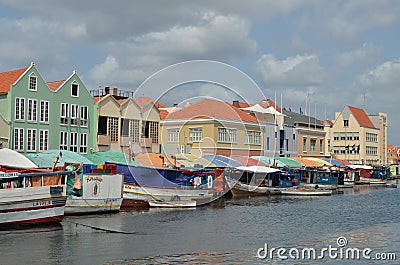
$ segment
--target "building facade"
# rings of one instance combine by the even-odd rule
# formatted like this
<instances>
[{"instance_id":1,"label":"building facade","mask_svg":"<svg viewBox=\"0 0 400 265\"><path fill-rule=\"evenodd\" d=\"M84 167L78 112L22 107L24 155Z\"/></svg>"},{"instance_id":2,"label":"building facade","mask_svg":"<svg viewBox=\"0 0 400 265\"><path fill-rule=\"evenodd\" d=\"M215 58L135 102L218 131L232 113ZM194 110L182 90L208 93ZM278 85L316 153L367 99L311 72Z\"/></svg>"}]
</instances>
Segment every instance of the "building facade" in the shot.
<instances>
[{"instance_id":1,"label":"building facade","mask_svg":"<svg viewBox=\"0 0 400 265\"><path fill-rule=\"evenodd\" d=\"M75 71L65 80L50 82L46 83L33 63L27 68L0 73L1 86L0 105L0 112L9 126L8 140L10 148L21 153L37 153L52 149L67 150L80 153L87 153L94 147L93 136L95 125L92 118L94 114L93 99L83 83Z\"/></svg>"}]
</instances>

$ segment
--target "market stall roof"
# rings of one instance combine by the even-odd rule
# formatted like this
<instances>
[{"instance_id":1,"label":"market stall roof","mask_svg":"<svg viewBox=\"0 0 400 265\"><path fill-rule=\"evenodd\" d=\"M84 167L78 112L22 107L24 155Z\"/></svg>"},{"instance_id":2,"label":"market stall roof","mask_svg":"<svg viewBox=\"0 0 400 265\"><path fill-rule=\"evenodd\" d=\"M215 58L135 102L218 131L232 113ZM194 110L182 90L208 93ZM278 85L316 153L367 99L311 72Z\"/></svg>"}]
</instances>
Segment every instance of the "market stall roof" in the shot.
<instances>
[{"instance_id":1,"label":"market stall roof","mask_svg":"<svg viewBox=\"0 0 400 265\"><path fill-rule=\"evenodd\" d=\"M216 167L224 167L222 168L231 167L235 167L242 166L241 164L234 160L228 157L220 155L208 154L210 155L203 155L202 157L208 160L216 165Z\"/></svg>"},{"instance_id":2,"label":"market stall roof","mask_svg":"<svg viewBox=\"0 0 400 265\"><path fill-rule=\"evenodd\" d=\"M285 164L273 157L261 156L253 156L250 158L253 158L260 161L269 166L273 166L275 163L277 167L284 167L287 165Z\"/></svg>"},{"instance_id":3,"label":"market stall roof","mask_svg":"<svg viewBox=\"0 0 400 265\"><path fill-rule=\"evenodd\" d=\"M202 168L213 167L217 167L216 164L215 164L208 160L199 156L191 154L178 154L174 155L178 164L179 163L181 168Z\"/></svg>"},{"instance_id":4,"label":"market stall roof","mask_svg":"<svg viewBox=\"0 0 400 265\"><path fill-rule=\"evenodd\" d=\"M123 164L136 165L140 165L140 163L134 160L129 161L129 157L127 154L117 151L112 150L108 150L108 151L97 152L89 154L84 154L83 156L90 160L94 164L104 164L107 162L113 162Z\"/></svg>"},{"instance_id":5,"label":"market stall roof","mask_svg":"<svg viewBox=\"0 0 400 265\"><path fill-rule=\"evenodd\" d=\"M24 155L17 152L13 150L7 148L3 148L1 149L0 150L0 166L5 166L15 168L37 168L38 166Z\"/></svg>"},{"instance_id":6,"label":"market stall roof","mask_svg":"<svg viewBox=\"0 0 400 265\"><path fill-rule=\"evenodd\" d=\"M309 159L304 158L300 157L293 157L290 159L292 159L302 164L302 166L309 167L320 167L320 164L316 162Z\"/></svg>"},{"instance_id":7,"label":"market stall roof","mask_svg":"<svg viewBox=\"0 0 400 265\"><path fill-rule=\"evenodd\" d=\"M346 160L338 159L336 158L335 160L341 163L345 166L352 165L352 163L350 163L350 162Z\"/></svg>"},{"instance_id":8,"label":"market stall roof","mask_svg":"<svg viewBox=\"0 0 400 265\"><path fill-rule=\"evenodd\" d=\"M247 156L233 155L229 157L240 163L243 166L266 166L266 164L258 160Z\"/></svg>"},{"instance_id":9,"label":"market stall roof","mask_svg":"<svg viewBox=\"0 0 400 265\"><path fill-rule=\"evenodd\" d=\"M275 157L276 160L284 164L286 165L284 166L291 167L302 167L302 164L299 162L290 158L284 157Z\"/></svg>"},{"instance_id":10,"label":"market stall roof","mask_svg":"<svg viewBox=\"0 0 400 265\"><path fill-rule=\"evenodd\" d=\"M65 162L66 163L74 163L93 164L92 161L81 155L74 152L69 151L65 150L48 150L41 153L36 153L26 154L26 158L27 157L32 161L39 167L44 168L49 168L53 167L54 163L56 160L57 156L61 155L60 156L60 158L56 166L63 166Z\"/></svg>"},{"instance_id":11,"label":"market stall roof","mask_svg":"<svg viewBox=\"0 0 400 265\"><path fill-rule=\"evenodd\" d=\"M174 162L166 156L167 155L157 153L145 152L146 153L142 153L136 154L134 158L136 162L143 166L157 168L164 168L169 165L173 165Z\"/></svg>"},{"instance_id":12,"label":"market stall roof","mask_svg":"<svg viewBox=\"0 0 400 265\"><path fill-rule=\"evenodd\" d=\"M320 166L333 166L333 164L327 161L323 160L319 158L310 157L306 157L304 158L312 161L316 163Z\"/></svg>"},{"instance_id":13,"label":"market stall roof","mask_svg":"<svg viewBox=\"0 0 400 265\"><path fill-rule=\"evenodd\" d=\"M344 164L336 159L328 158L321 158L321 159L330 163L335 166L340 167L346 166Z\"/></svg>"},{"instance_id":14,"label":"market stall roof","mask_svg":"<svg viewBox=\"0 0 400 265\"><path fill-rule=\"evenodd\" d=\"M245 171L248 171L256 173L272 173L282 171L279 169L263 166L239 166L241 167L237 167L237 169Z\"/></svg>"}]
</instances>

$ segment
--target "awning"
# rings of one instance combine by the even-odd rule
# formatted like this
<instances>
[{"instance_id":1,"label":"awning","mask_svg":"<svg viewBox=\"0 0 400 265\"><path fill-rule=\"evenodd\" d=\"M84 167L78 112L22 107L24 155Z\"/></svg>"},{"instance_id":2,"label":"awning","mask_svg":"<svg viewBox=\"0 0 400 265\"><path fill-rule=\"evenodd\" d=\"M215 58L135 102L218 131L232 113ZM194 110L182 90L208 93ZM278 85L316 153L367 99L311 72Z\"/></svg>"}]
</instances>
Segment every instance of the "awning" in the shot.
<instances>
[{"instance_id":1,"label":"awning","mask_svg":"<svg viewBox=\"0 0 400 265\"><path fill-rule=\"evenodd\" d=\"M1 149L0 150L0 166L4 166L16 168L37 168L38 166L24 155L17 152L13 150L7 148L3 148Z\"/></svg>"},{"instance_id":2,"label":"awning","mask_svg":"<svg viewBox=\"0 0 400 265\"><path fill-rule=\"evenodd\" d=\"M242 166L235 168L239 170L247 171L255 173L264 173L268 174L269 173L280 172L281 170L274 168L262 166Z\"/></svg>"}]
</instances>

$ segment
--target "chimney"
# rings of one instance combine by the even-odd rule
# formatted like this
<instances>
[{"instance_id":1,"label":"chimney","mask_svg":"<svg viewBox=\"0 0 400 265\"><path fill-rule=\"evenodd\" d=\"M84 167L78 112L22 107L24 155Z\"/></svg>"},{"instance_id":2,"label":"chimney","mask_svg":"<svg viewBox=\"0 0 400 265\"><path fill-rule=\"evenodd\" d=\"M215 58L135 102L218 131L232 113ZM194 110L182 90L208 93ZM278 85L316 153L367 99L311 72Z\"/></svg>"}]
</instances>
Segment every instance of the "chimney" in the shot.
<instances>
[{"instance_id":1,"label":"chimney","mask_svg":"<svg viewBox=\"0 0 400 265\"><path fill-rule=\"evenodd\" d=\"M106 94L110 94L110 87L106 86L108 87L105 87L104 91L105 89L105 94L108 95Z\"/></svg>"},{"instance_id":2,"label":"chimney","mask_svg":"<svg viewBox=\"0 0 400 265\"><path fill-rule=\"evenodd\" d=\"M239 101L238 100L234 100L232 104L234 107L239 108L240 108Z\"/></svg>"},{"instance_id":3,"label":"chimney","mask_svg":"<svg viewBox=\"0 0 400 265\"><path fill-rule=\"evenodd\" d=\"M113 89L113 95L116 96L118 95L118 89L119 88L115 87Z\"/></svg>"},{"instance_id":4,"label":"chimney","mask_svg":"<svg viewBox=\"0 0 400 265\"><path fill-rule=\"evenodd\" d=\"M175 103L174 102L173 107L177 107L178 105L179 104Z\"/></svg>"}]
</instances>

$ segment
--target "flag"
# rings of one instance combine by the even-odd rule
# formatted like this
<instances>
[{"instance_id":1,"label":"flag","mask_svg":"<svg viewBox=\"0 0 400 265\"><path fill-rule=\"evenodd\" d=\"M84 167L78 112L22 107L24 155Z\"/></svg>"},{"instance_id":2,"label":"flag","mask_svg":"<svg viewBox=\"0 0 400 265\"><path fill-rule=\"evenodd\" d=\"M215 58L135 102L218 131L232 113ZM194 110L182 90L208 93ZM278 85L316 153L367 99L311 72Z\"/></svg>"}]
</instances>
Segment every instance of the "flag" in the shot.
<instances>
[{"instance_id":1,"label":"flag","mask_svg":"<svg viewBox=\"0 0 400 265\"><path fill-rule=\"evenodd\" d=\"M357 147L357 152L361 151L360 150L360 143Z\"/></svg>"},{"instance_id":2,"label":"flag","mask_svg":"<svg viewBox=\"0 0 400 265\"><path fill-rule=\"evenodd\" d=\"M356 146L357 145L353 144L352 149L352 151L356 151Z\"/></svg>"},{"instance_id":3,"label":"flag","mask_svg":"<svg viewBox=\"0 0 400 265\"><path fill-rule=\"evenodd\" d=\"M303 114L303 112L300 106L300 114Z\"/></svg>"}]
</instances>

